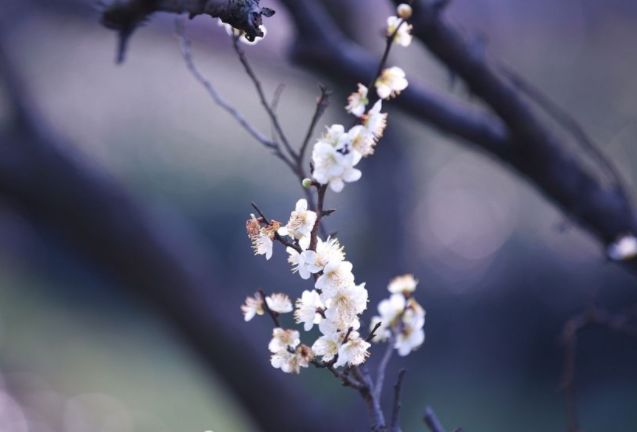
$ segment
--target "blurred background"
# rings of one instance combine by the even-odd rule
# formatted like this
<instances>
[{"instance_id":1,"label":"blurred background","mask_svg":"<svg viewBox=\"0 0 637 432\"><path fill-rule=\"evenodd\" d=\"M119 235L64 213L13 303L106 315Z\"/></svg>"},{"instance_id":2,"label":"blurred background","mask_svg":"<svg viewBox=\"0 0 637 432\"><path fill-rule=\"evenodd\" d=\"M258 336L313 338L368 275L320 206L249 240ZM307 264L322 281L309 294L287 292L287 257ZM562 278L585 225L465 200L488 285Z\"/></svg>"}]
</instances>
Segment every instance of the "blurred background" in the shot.
<instances>
[{"instance_id":1,"label":"blurred background","mask_svg":"<svg viewBox=\"0 0 637 432\"><path fill-rule=\"evenodd\" d=\"M243 374L246 364L265 371L271 382L303 390L324 416L348 416L351 430L366 430L365 408L358 395L342 387L324 371L309 370L294 378L268 368L268 326L258 320L244 324L238 306L258 288L294 294L307 287L289 273L284 251L278 248L270 262L253 256L243 225L255 200L269 216L284 221L302 192L293 175L213 103L187 70L178 49L173 16L157 15L133 36L125 64L115 65L115 35L98 24L99 15L91 0L33 1L0 11L11 60L50 129L65 140L63 151L122 189L167 239L195 249L179 257L210 272L209 290L183 292L213 316L252 348L230 352L222 342L210 339L210 355L236 362L236 370L213 371L170 320L136 292L45 224L0 199L0 430L4 432L258 431L250 412L226 385L227 373ZM390 364L390 382L400 367L408 368L402 424L405 431L424 430L420 420L425 404L432 405L449 429L460 425L472 432L510 430L521 432L566 430L565 404L559 385L563 357L558 338L565 321L594 302L615 311L637 301L636 278L606 261L600 244L576 227L517 175L484 154L390 109L390 130L373 157L362 162L363 178L327 201L337 211L327 222L329 230L338 232L359 281L366 281L371 295L369 319L392 276L411 271L421 280L417 297L427 310L427 340L418 352ZM630 0L506 0L455 0L448 10L449 20L484 43L489 55L512 66L578 119L620 170L635 199L637 192L637 53L637 4ZM637 426L637 343L601 329L583 332L578 346L576 384L579 415L585 431L629 430ZM286 54L295 35L284 9L276 1L263 1L279 13L267 21L268 38L246 51L270 95L280 83L285 85L278 111L289 136L300 142L313 111L320 77L291 65ZM209 18L199 17L188 23L197 64L229 101L266 132L269 124L222 28ZM349 36L380 56L384 21L393 9L383 0L344 0L328 2ZM405 68L408 78L467 101L471 96L417 43L407 50L395 48L390 62ZM350 88L333 87L332 104L321 124L347 121L342 108ZM11 128L10 103L0 92L0 127ZM276 397L277 390L253 382L254 390ZM47 175L34 169L27 176ZM78 195L77 207L88 203Z\"/></svg>"}]
</instances>

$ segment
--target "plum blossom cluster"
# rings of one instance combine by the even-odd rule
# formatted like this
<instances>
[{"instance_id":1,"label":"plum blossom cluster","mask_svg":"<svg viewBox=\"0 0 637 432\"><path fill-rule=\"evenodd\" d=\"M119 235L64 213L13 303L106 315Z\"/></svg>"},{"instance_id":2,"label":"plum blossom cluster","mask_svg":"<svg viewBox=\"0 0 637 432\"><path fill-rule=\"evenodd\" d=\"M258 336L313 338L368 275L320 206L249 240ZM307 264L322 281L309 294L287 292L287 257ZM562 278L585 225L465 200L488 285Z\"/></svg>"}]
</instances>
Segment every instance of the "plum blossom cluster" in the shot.
<instances>
[{"instance_id":1,"label":"plum blossom cluster","mask_svg":"<svg viewBox=\"0 0 637 432\"><path fill-rule=\"evenodd\" d=\"M276 221L267 222L252 215L246 225L248 234L256 254L271 255L271 248L266 252L260 245L269 241L275 236L286 237L289 245L286 249L291 270L305 280L313 278L315 289L303 291L293 307L287 295L278 293L266 297L265 301L259 293L247 298L242 308L245 320L249 321L255 316L264 314L266 305L271 312L279 315L293 312L294 321L307 332L317 326L321 334L310 347L300 343L299 331L275 327L269 347L271 354L271 364L285 372L298 374L301 367L307 367L315 357L320 357L323 362L330 362L335 367L360 365L369 355L370 343L362 338L358 331L360 327L360 315L367 308L368 294L364 283L356 284L353 272L353 265L346 260L344 249L336 238L323 239L317 236L315 244L311 245L312 232L317 221L316 212L309 210L305 198L297 202L286 225L282 226Z\"/></svg>"},{"instance_id":2,"label":"plum blossom cluster","mask_svg":"<svg viewBox=\"0 0 637 432\"><path fill-rule=\"evenodd\" d=\"M373 339L374 342L381 342L390 341L400 356L405 356L423 344L425 337L423 327L425 323L425 311L413 296L418 282L410 273L393 279L387 287L392 296L379 303L378 310L379 315L372 318L371 323L372 328L377 327L377 331Z\"/></svg>"},{"instance_id":3,"label":"plum blossom cluster","mask_svg":"<svg viewBox=\"0 0 637 432\"><path fill-rule=\"evenodd\" d=\"M356 167L361 159L372 155L377 144L383 135L387 124L387 113L382 113L382 102L397 96L409 86L405 73L401 68L395 66L383 69L374 83L375 91L378 99L370 108L369 88L359 83L356 91L348 97L348 103L345 108L347 112L358 118L359 123L347 130L340 124L334 124L328 127L323 136L315 143L312 153L313 179L323 185L328 185L333 192L341 192L345 184L359 180L363 174ZM403 17L397 16L390 16L387 21L387 35L396 44L406 47L412 42L411 25L405 22Z\"/></svg>"},{"instance_id":4,"label":"plum blossom cluster","mask_svg":"<svg viewBox=\"0 0 637 432\"><path fill-rule=\"evenodd\" d=\"M351 262L347 260L344 248L336 237L319 235L322 217L332 213L323 209L324 196L328 189L340 193L346 183L357 181L363 175L356 165L364 158L372 155L387 126L387 114L382 111L383 101L396 97L409 86L404 71L397 67L379 67L379 76L372 83L374 94L364 85L358 83L357 90L349 96L346 111L356 117L356 124L348 129L339 123L329 126L314 145L312 152L312 179L303 179L304 188L317 190L318 205L308 203L308 199L299 199L285 224L269 219L255 206L259 216L251 215L245 226L255 254L264 256L268 261L272 256L274 242L285 245L291 271L304 280L311 281L313 286L299 293L293 302L285 293L275 293L267 296L261 291L247 298L241 308L246 322L259 315L270 314L275 324L268 347L272 366L286 373L296 373L312 364L332 369L357 367L366 361L370 354L371 341L390 341L401 355L406 355L424 342L424 311L412 296L418 282L410 274L393 279L389 287L392 296L379 304L380 316L374 317L369 335L361 336L361 316L367 308L368 292L364 283L357 282ZM392 44L407 46L411 43L411 26L404 22L411 10L407 5L401 5L397 10L397 15L387 19L388 50ZM311 342L303 344L300 328L310 337ZM290 325L281 324L287 313L290 317Z\"/></svg>"}]
</instances>

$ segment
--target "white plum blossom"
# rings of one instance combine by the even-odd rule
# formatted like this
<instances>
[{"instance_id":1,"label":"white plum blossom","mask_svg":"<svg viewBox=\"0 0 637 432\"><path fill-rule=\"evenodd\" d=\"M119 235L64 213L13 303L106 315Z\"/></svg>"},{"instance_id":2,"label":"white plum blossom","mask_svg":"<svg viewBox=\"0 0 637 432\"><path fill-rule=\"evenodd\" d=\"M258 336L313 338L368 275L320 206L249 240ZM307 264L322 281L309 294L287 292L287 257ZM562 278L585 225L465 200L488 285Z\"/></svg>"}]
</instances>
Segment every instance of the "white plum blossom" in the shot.
<instances>
[{"instance_id":1,"label":"white plum blossom","mask_svg":"<svg viewBox=\"0 0 637 432\"><path fill-rule=\"evenodd\" d=\"M328 237L324 242L322 239L318 238L316 249L316 259L315 264L322 270L330 262L342 262L345 258L345 253L337 238Z\"/></svg>"},{"instance_id":2,"label":"white plum blossom","mask_svg":"<svg viewBox=\"0 0 637 432\"><path fill-rule=\"evenodd\" d=\"M339 348L340 344L340 339L338 333L328 335L324 335L320 337L316 340L312 346L312 350L316 356L320 356L324 362L328 362L333 360L338 353Z\"/></svg>"},{"instance_id":3,"label":"white plum blossom","mask_svg":"<svg viewBox=\"0 0 637 432\"><path fill-rule=\"evenodd\" d=\"M345 287L354 283L354 276L352 272L353 265L347 261L343 261L341 262L329 262L323 270L323 274L316 280L315 288L322 291L322 299L325 300L333 296L338 288Z\"/></svg>"},{"instance_id":4,"label":"white plum blossom","mask_svg":"<svg viewBox=\"0 0 637 432\"><path fill-rule=\"evenodd\" d=\"M410 45L412 41L412 34L411 36L412 25L405 22L400 18L395 16L391 16L387 18L387 36L390 37L395 34L393 42L404 47L406 47Z\"/></svg>"},{"instance_id":5,"label":"white plum blossom","mask_svg":"<svg viewBox=\"0 0 637 432\"><path fill-rule=\"evenodd\" d=\"M268 346L269 352L276 353L282 351L286 351L290 348L294 349L299 345L300 341L300 336L298 331L289 329L283 329L278 327L273 329L273 336Z\"/></svg>"},{"instance_id":6,"label":"white plum blossom","mask_svg":"<svg viewBox=\"0 0 637 432\"><path fill-rule=\"evenodd\" d=\"M241 308L242 312L244 316L244 320L247 322L253 319L257 315L264 315L263 300L261 296L257 291L252 297L248 296L245 301Z\"/></svg>"},{"instance_id":7,"label":"white plum blossom","mask_svg":"<svg viewBox=\"0 0 637 432\"><path fill-rule=\"evenodd\" d=\"M265 298L268 308L272 311L280 314L285 313L290 313L293 309L292 303L287 295L282 293L275 293Z\"/></svg>"},{"instance_id":8,"label":"white plum blossom","mask_svg":"<svg viewBox=\"0 0 637 432\"><path fill-rule=\"evenodd\" d=\"M398 95L407 88L408 82L405 77L405 73L400 67L391 67L383 70L380 76L375 83L377 95L382 99L388 99Z\"/></svg>"},{"instance_id":9,"label":"white plum blossom","mask_svg":"<svg viewBox=\"0 0 637 432\"><path fill-rule=\"evenodd\" d=\"M318 324L321 322L322 318L319 311L324 309L324 305L320 298L319 294L315 291L304 291L300 299L297 300L296 305L296 309L294 313L295 321L298 323L303 323L305 332L311 330L314 324Z\"/></svg>"},{"instance_id":10,"label":"white plum blossom","mask_svg":"<svg viewBox=\"0 0 637 432\"><path fill-rule=\"evenodd\" d=\"M295 210L291 212L291 215L287 224L279 229L278 230L279 235L284 236L288 236L298 240L302 248L304 244L309 244L309 239L317 217L316 213L308 209L307 199L299 199L296 204ZM302 245L301 240L305 240Z\"/></svg>"},{"instance_id":11,"label":"white plum blossom","mask_svg":"<svg viewBox=\"0 0 637 432\"><path fill-rule=\"evenodd\" d=\"M398 276L391 280L388 286L389 293L410 293L414 292L417 286L418 282L412 274L407 274Z\"/></svg>"},{"instance_id":12,"label":"white plum blossom","mask_svg":"<svg viewBox=\"0 0 637 432\"><path fill-rule=\"evenodd\" d=\"M609 258L615 261L621 261L631 259L637 257L637 238L633 235L624 235L607 247L607 253Z\"/></svg>"},{"instance_id":13,"label":"white plum blossom","mask_svg":"<svg viewBox=\"0 0 637 432\"><path fill-rule=\"evenodd\" d=\"M346 107L346 111L356 116L357 117L361 117L365 112L366 106L369 102L368 97L368 91L367 87L359 83L358 86L357 92L351 94L348 98L348 104Z\"/></svg>"},{"instance_id":14,"label":"white plum blossom","mask_svg":"<svg viewBox=\"0 0 637 432\"><path fill-rule=\"evenodd\" d=\"M350 327L359 328L358 315L362 313L367 307L368 293L365 287L365 283L358 285L347 285L336 289L334 293L329 299L327 303L326 318L332 321L340 329L346 329Z\"/></svg>"},{"instance_id":15,"label":"white plum blossom","mask_svg":"<svg viewBox=\"0 0 637 432\"><path fill-rule=\"evenodd\" d=\"M374 152L374 147L377 141L377 140L373 132L363 125L356 125L349 130L348 134L351 141L351 146L355 155L354 159L355 165L362 158L372 155Z\"/></svg>"},{"instance_id":16,"label":"white plum blossom","mask_svg":"<svg viewBox=\"0 0 637 432\"><path fill-rule=\"evenodd\" d=\"M292 272L298 272L302 279L309 279L312 274L317 273L322 270L321 266L317 265L317 252L310 250L305 250L299 253L296 249L289 247L285 250L289 253L288 261L292 266Z\"/></svg>"},{"instance_id":17,"label":"white plum blossom","mask_svg":"<svg viewBox=\"0 0 637 432\"><path fill-rule=\"evenodd\" d=\"M400 356L405 356L420 346L425 341L425 334L423 328L425 321L425 311L416 303L410 300L410 304L403 314L394 345Z\"/></svg>"},{"instance_id":18,"label":"white plum blossom","mask_svg":"<svg viewBox=\"0 0 637 432\"><path fill-rule=\"evenodd\" d=\"M271 224L266 227L262 227L258 219L253 214L251 217L246 223L246 230L251 241L253 250L256 255L265 255L267 261L272 257L273 249L273 244L272 239L276 230L279 226L278 222L272 220Z\"/></svg>"},{"instance_id":19,"label":"white plum blossom","mask_svg":"<svg viewBox=\"0 0 637 432\"><path fill-rule=\"evenodd\" d=\"M370 328L373 328L380 323L373 338L373 342L382 342L391 339L393 346L401 356L405 356L417 348L424 342L425 336L423 328L425 321L425 311L415 299L413 293L418 282L409 274L394 278L387 288L392 292L390 297L380 302L378 308L379 316L372 317Z\"/></svg>"},{"instance_id":20,"label":"white plum blossom","mask_svg":"<svg viewBox=\"0 0 637 432\"><path fill-rule=\"evenodd\" d=\"M339 367L347 365L357 366L363 363L370 354L368 350L371 345L368 342L361 338L358 332L353 331L350 334L346 342L341 345L338 350L338 358L333 367Z\"/></svg>"},{"instance_id":21,"label":"white plum blossom","mask_svg":"<svg viewBox=\"0 0 637 432\"><path fill-rule=\"evenodd\" d=\"M405 356L420 346L425 341L425 334L422 327L417 327L411 324L405 324L397 336L394 346L400 356Z\"/></svg>"},{"instance_id":22,"label":"white plum blossom","mask_svg":"<svg viewBox=\"0 0 637 432\"><path fill-rule=\"evenodd\" d=\"M382 105L382 100L378 100L368 112L364 118L363 124L368 131L372 133L377 141L382 137L385 129L387 125L387 113L381 113Z\"/></svg>"},{"instance_id":23,"label":"white plum blossom","mask_svg":"<svg viewBox=\"0 0 637 432\"><path fill-rule=\"evenodd\" d=\"M362 175L360 170L354 168L355 156L351 150L351 146L348 135L343 132L342 137L338 139L337 145L332 145L328 140L322 139L317 142L314 146L312 154L312 161L314 169L312 174L314 179L319 183L323 185L328 184L331 190L335 192L341 192L345 182L353 182L359 180Z\"/></svg>"},{"instance_id":24,"label":"white plum blossom","mask_svg":"<svg viewBox=\"0 0 637 432\"><path fill-rule=\"evenodd\" d=\"M300 373L300 368L298 364L296 353L285 350L281 350L272 354L270 361L272 366L276 369L280 369L286 373Z\"/></svg>"}]
</instances>

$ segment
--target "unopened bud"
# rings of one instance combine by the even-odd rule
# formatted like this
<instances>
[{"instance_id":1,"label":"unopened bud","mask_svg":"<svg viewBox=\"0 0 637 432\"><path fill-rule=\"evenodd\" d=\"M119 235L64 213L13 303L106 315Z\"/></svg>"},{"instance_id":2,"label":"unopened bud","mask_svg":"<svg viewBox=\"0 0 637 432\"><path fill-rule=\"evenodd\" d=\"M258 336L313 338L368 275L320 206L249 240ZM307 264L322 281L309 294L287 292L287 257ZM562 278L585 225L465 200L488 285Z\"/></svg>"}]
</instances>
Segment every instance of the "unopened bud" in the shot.
<instances>
[{"instance_id":1,"label":"unopened bud","mask_svg":"<svg viewBox=\"0 0 637 432\"><path fill-rule=\"evenodd\" d=\"M405 19L409 19L412 15L412 8L409 4L401 3L397 8L397 13L400 18Z\"/></svg>"},{"instance_id":2,"label":"unopened bud","mask_svg":"<svg viewBox=\"0 0 637 432\"><path fill-rule=\"evenodd\" d=\"M310 188L312 186L313 182L311 179L307 178L304 178L302 182L302 186L305 188Z\"/></svg>"}]
</instances>

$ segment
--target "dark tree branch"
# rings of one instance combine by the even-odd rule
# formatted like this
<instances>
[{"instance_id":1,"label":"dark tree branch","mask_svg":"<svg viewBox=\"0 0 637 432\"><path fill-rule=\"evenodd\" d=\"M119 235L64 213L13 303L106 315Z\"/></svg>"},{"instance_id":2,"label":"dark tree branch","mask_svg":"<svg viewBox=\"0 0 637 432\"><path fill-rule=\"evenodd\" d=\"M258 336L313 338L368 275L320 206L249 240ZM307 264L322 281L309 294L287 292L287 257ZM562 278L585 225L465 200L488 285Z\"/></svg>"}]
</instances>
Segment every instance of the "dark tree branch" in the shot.
<instances>
[{"instance_id":1,"label":"dark tree branch","mask_svg":"<svg viewBox=\"0 0 637 432\"><path fill-rule=\"evenodd\" d=\"M155 12L166 12L179 14L186 13L192 18L198 15L206 15L219 18L224 22L244 32L247 40L253 40L257 37L262 37L263 33L260 27L262 23L262 16L270 17L275 13L272 9L260 7L260 0L107 0L102 3L103 7L101 21L104 26L117 32L118 38L117 60L119 64L124 61L127 43L133 32Z\"/></svg>"},{"instance_id":2,"label":"dark tree branch","mask_svg":"<svg viewBox=\"0 0 637 432\"><path fill-rule=\"evenodd\" d=\"M414 33L441 62L466 83L470 90L491 108L508 128L510 139L507 152L497 155L528 178L548 198L584 227L591 231L607 245L623 233L636 231L635 218L630 204L618 185L608 188L580 162L580 156L571 153L559 140L549 126L543 123L515 85L496 71L483 56L476 54L473 48L456 29L451 26L431 3L419 0L414 2L414 14L410 21L414 27ZM612 165L597 151L598 159L603 159L602 170Z\"/></svg>"},{"instance_id":3,"label":"dark tree branch","mask_svg":"<svg viewBox=\"0 0 637 432\"><path fill-rule=\"evenodd\" d=\"M631 204L616 187L609 188L581 162L581 157L571 151L558 140L550 128L542 123L517 88L504 77L498 75L482 56L476 54L471 44L466 42L459 32L447 23L441 15L441 8L429 2L417 1L414 5L414 14L411 20L415 34L452 73L465 81L473 93L486 102L496 115L485 113L429 91L411 81L410 86L396 101L396 105L412 116L422 120L445 132L470 142L494 156L524 177L550 201L606 245L624 233L637 231L637 226ZM281 0L293 19L299 35L292 51L292 59L350 87L353 81L369 81L376 70L372 56L343 36L317 2L306 0ZM637 259L624 263L627 268L637 272Z\"/></svg>"}]
</instances>

